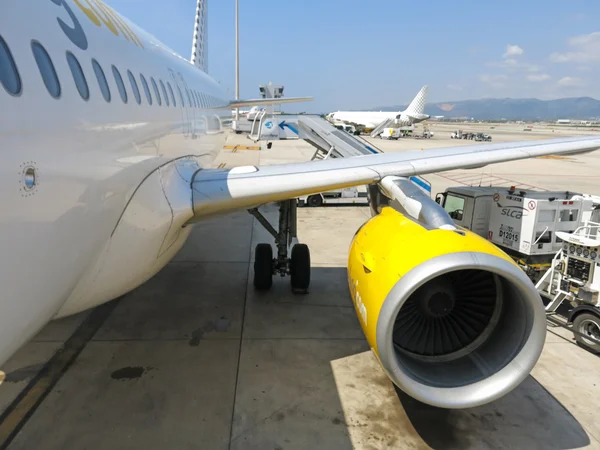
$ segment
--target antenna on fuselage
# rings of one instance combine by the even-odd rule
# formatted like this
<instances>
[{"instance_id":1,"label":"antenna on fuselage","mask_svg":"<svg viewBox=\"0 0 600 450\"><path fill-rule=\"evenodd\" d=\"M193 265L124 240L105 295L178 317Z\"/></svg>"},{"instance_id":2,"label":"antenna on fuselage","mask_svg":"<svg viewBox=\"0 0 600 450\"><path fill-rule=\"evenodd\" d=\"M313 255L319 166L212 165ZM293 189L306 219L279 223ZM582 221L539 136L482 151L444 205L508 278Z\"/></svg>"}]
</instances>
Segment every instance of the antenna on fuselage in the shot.
<instances>
[{"instance_id":1,"label":"antenna on fuselage","mask_svg":"<svg viewBox=\"0 0 600 450\"><path fill-rule=\"evenodd\" d=\"M193 64L201 70L207 73L208 71L207 19L207 6L208 0L197 0L195 19L194 30L191 59L190 60Z\"/></svg>"}]
</instances>

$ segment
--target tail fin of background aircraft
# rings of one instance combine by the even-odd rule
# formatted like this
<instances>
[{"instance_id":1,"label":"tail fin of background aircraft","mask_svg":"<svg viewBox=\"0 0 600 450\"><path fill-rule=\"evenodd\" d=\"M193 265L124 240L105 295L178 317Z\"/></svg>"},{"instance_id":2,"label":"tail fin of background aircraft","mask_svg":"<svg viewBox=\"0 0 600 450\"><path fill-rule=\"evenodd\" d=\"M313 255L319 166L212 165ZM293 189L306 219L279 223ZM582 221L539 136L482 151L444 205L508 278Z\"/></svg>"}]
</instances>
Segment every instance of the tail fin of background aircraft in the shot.
<instances>
[{"instance_id":1,"label":"tail fin of background aircraft","mask_svg":"<svg viewBox=\"0 0 600 450\"><path fill-rule=\"evenodd\" d=\"M428 93L428 85L422 87L422 88L413 100L405 111L407 114L416 115L422 115L424 112L425 105L427 101Z\"/></svg>"},{"instance_id":2,"label":"tail fin of background aircraft","mask_svg":"<svg viewBox=\"0 0 600 450\"><path fill-rule=\"evenodd\" d=\"M207 4L208 0L197 0L194 28L193 42L192 47L191 62L202 71L208 72L208 60L207 25Z\"/></svg>"}]
</instances>

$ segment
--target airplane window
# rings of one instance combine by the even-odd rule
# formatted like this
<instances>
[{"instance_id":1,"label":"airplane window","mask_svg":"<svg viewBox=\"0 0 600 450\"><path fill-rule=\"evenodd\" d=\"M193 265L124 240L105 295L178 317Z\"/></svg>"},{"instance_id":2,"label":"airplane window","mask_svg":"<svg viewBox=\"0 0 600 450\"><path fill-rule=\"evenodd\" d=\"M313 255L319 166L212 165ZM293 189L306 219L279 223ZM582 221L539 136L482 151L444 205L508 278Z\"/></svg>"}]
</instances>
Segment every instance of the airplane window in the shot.
<instances>
[{"instance_id":1,"label":"airplane window","mask_svg":"<svg viewBox=\"0 0 600 450\"><path fill-rule=\"evenodd\" d=\"M165 100L166 105L169 106L169 98L166 91L165 86L162 80L159 80L159 82L163 96Z\"/></svg>"},{"instance_id":2,"label":"airplane window","mask_svg":"<svg viewBox=\"0 0 600 450\"><path fill-rule=\"evenodd\" d=\"M150 78L155 95L156 98L159 105L159 106L163 104L162 103L159 91L156 83L153 77Z\"/></svg>"},{"instance_id":3,"label":"airplane window","mask_svg":"<svg viewBox=\"0 0 600 450\"><path fill-rule=\"evenodd\" d=\"M103 70L98 62L94 59L92 59L92 64L99 86L103 96L106 101L110 103L111 97L110 90Z\"/></svg>"},{"instance_id":4,"label":"airplane window","mask_svg":"<svg viewBox=\"0 0 600 450\"><path fill-rule=\"evenodd\" d=\"M152 99L148 84L145 78L141 73L140 76L140 77L145 94L149 105L152 105Z\"/></svg>"},{"instance_id":5,"label":"airplane window","mask_svg":"<svg viewBox=\"0 0 600 450\"><path fill-rule=\"evenodd\" d=\"M71 71L76 86L81 96L84 100L89 100L89 88L80 64L76 58L71 52L67 51L66 54L67 61Z\"/></svg>"},{"instance_id":6,"label":"airplane window","mask_svg":"<svg viewBox=\"0 0 600 450\"><path fill-rule=\"evenodd\" d=\"M174 94L171 86L169 82L167 82L167 85L173 106L176 106L176 102Z\"/></svg>"},{"instance_id":7,"label":"airplane window","mask_svg":"<svg viewBox=\"0 0 600 450\"><path fill-rule=\"evenodd\" d=\"M11 53L7 45L0 35L0 82L8 93L14 95L20 94L22 85L21 84L21 80L15 63Z\"/></svg>"},{"instance_id":8,"label":"airplane window","mask_svg":"<svg viewBox=\"0 0 600 450\"><path fill-rule=\"evenodd\" d=\"M120 73L117 68L113 65L112 66L112 70L121 98L124 103L127 103L127 92L121 76Z\"/></svg>"},{"instance_id":9,"label":"airplane window","mask_svg":"<svg viewBox=\"0 0 600 450\"><path fill-rule=\"evenodd\" d=\"M32 41L31 45L34 56L35 59L41 74L45 85L48 91L53 98L57 98L60 97L61 91L60 83L51 59L44 47L38 41Z\"/></svg>"},{"instance_id":10,"label":"airplane window","mask_svg":"<svg viewBox=\"0 0 600 450\"><path fill-rule=\"evenodd\" d=\"M141 97L139 89L136 81L134 76L130 70L128 70L127 73L132 89L135 98L138 105L141 104Z\"/></svg>"}]
</instances>

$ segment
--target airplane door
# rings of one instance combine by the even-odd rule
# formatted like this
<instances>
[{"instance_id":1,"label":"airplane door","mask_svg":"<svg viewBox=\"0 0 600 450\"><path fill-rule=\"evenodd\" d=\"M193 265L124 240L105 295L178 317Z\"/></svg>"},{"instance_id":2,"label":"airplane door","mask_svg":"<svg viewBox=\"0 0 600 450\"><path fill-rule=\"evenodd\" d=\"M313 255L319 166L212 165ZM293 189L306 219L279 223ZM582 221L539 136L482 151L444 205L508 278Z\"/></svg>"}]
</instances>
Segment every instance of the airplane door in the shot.
<instances>
[{"instance_id":1,"label":"airplane door","mask_svg":"<svg viewBox=\"0 0 600 450\"><path fill-rule=\"evenodd\" d=\"M197 137L196 109L195 107L196 101L193 92L189 89L187 83L179 71L177 74L184 90L187 102L187 110L189 122L189 129L192 139L198 138Z\"/></svg>"},{"instance_id":2,"label":"airplane door","mask_svg":"<svg viewBox=\"0 0 600 450\"><path fill-rule=\"evenodd\" d=\"M184 137L190 137L192 133L191 128L191 106L188 99L184 98L185 92L183 85L178 76L169 68L169 72L172 80L175 85L176 93L178 97L179 105L182 117L182 129Z\"/></svg>"}]
</instances>

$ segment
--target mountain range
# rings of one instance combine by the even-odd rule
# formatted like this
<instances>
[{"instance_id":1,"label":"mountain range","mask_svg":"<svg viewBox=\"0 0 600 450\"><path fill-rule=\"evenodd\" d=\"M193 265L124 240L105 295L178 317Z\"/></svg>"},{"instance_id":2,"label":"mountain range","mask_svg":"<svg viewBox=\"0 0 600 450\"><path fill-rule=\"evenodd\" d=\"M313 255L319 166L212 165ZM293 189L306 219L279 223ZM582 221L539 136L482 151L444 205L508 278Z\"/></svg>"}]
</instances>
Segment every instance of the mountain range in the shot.
<instances>
[{"instance_id":1,"label":"mountain range","mask_svg":"<svg viewBox=\"0 0 600 450\"><path fill-rule=\"evenodd\" d=\"M525 99L514 99L510 98L498 99L489 99L454 101L433 103L428 103L425 108L425 113L435 116L442 116L449 118L467 117L479 120L525 120L532 121L539 120L552 121L560 119L587 119L600 118L600 101L589 97L579 97L577 98L565 98L553 100ZM372 108L376 111L403 111L408 105L395 105L386 107Z\"/></svg>"}]
</instances>

